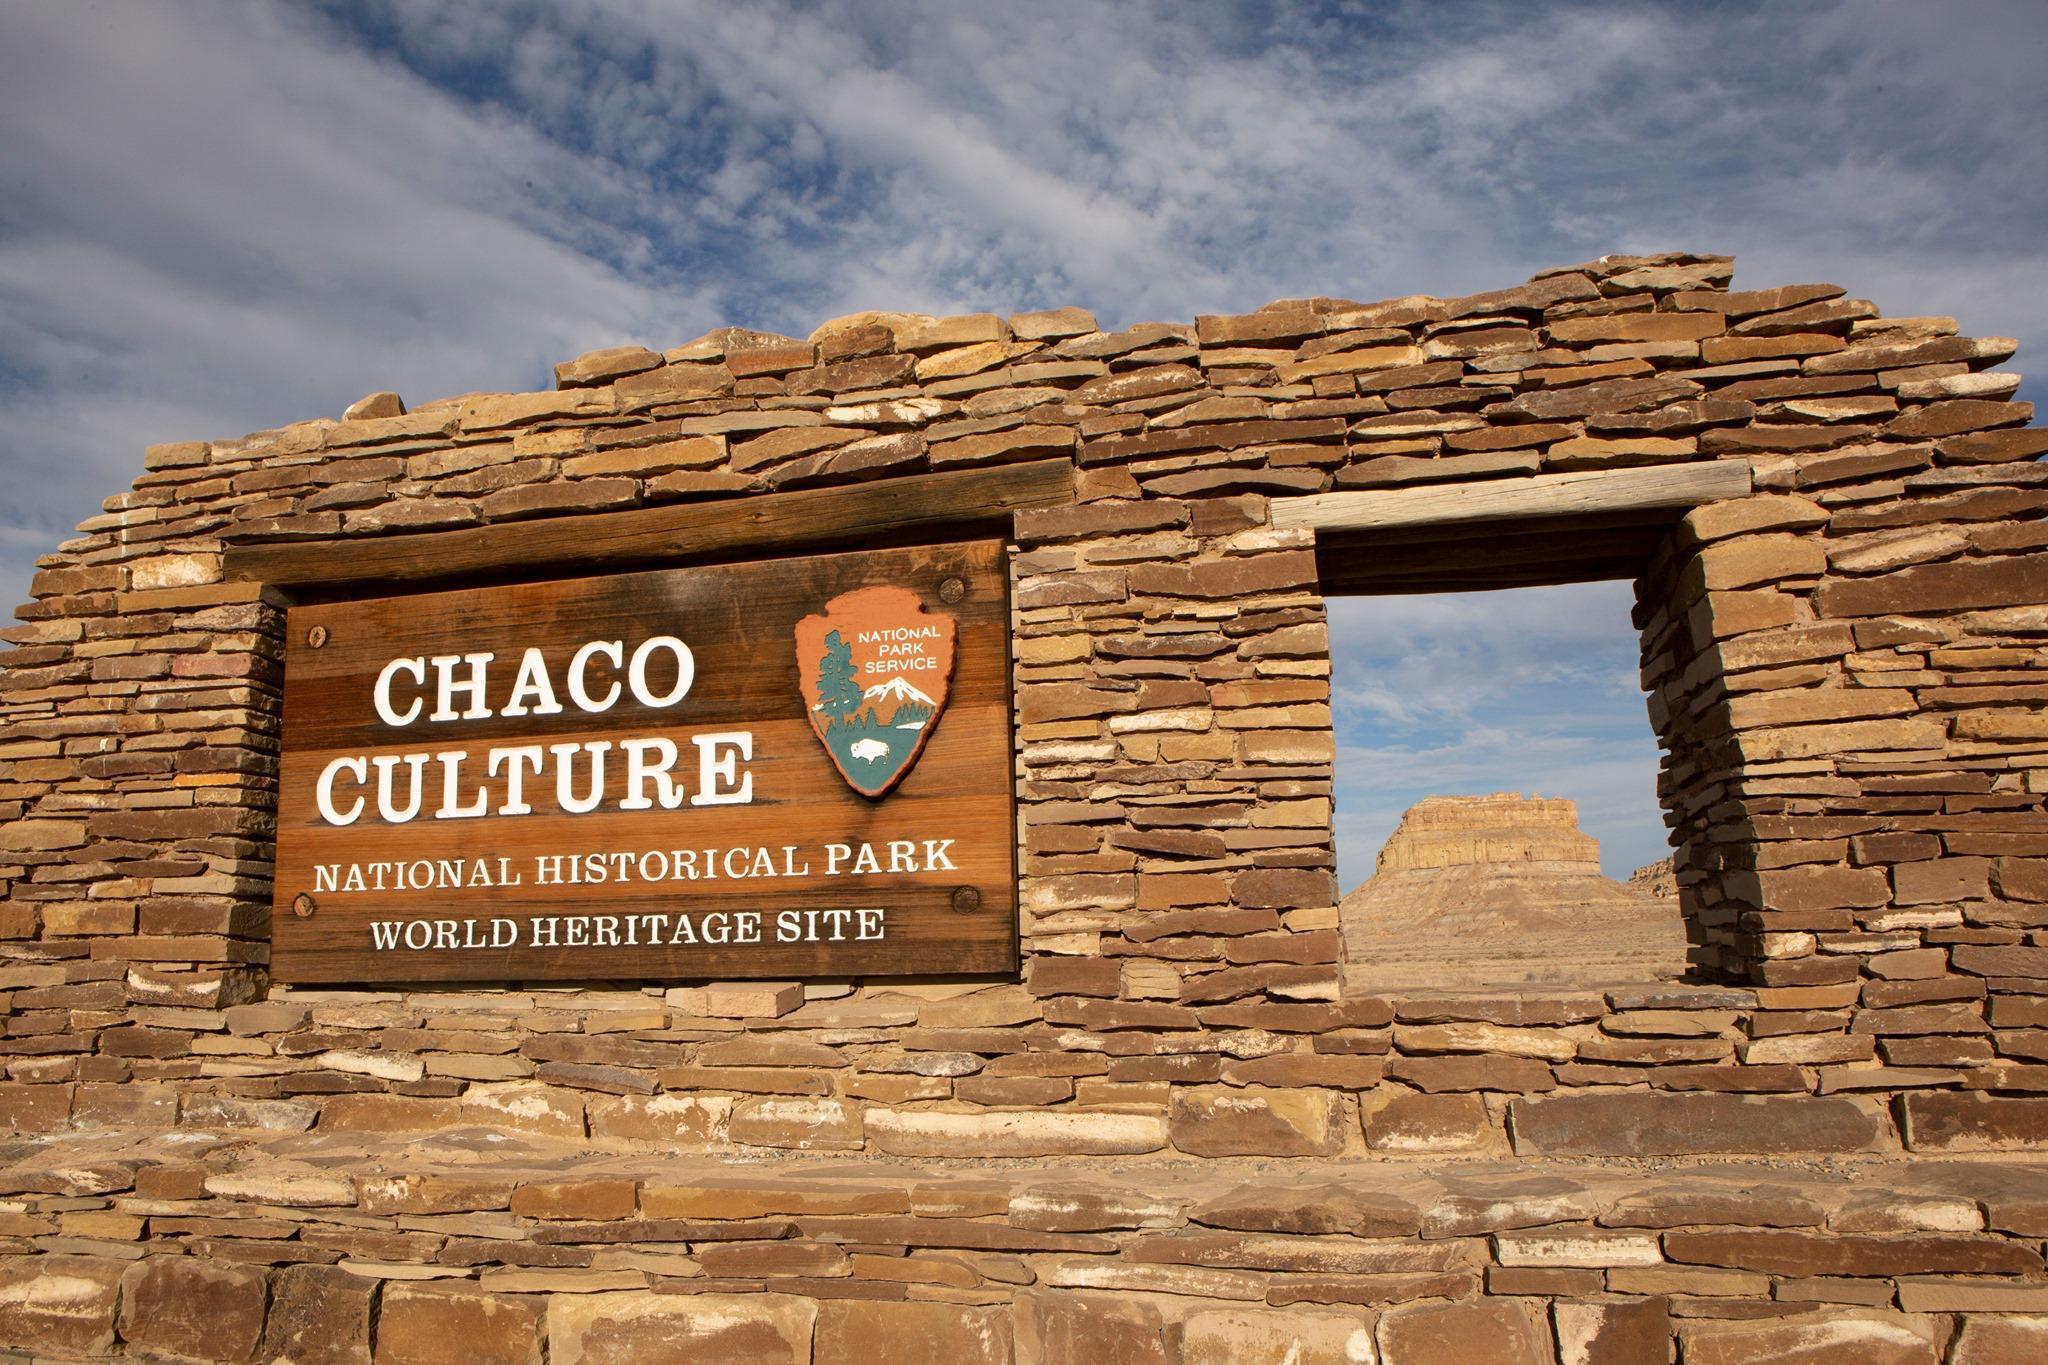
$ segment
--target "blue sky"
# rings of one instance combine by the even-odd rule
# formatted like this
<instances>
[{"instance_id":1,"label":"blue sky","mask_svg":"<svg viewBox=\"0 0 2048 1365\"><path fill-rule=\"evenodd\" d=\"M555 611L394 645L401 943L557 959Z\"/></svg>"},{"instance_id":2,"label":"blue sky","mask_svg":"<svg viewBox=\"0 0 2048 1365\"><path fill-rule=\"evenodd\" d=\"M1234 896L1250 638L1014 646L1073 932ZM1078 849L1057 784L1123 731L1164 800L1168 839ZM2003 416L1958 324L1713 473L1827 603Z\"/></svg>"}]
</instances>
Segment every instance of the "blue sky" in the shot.
<instances>
[{"instance_id":1,"label":"blue sky","mask_svg":"<svg viewBox=\"0 0 2048 1365\"><path fill-rule=\"evenodd\" d=\"M1658 757L1639 680L1638 639L1629 619L1634 593L1627 582L1603 582L1485 593L1334 599L1329 607L1333 655L1332 697L1339 738L1337 805L1340 880L1347 890L1371 874L1374 857L1406 808L1427 795L1511 791L1577 800L1582 828L1600 840L1603 870L1617 878L1669 852L1655 785Z\"/></svg>"},{"instance_id":2,"label":"blue sky","mask_svg":"<svg viewBox=\"0 0 2048 1365\"><path fill-rule=\"evenodd\" d=\"M150 442L232 435L314 415L396 386L411 399L546 386L550 364L586 349L630 341L671 346L715 325L807 332L820 319L861 308L999 312L1077 303L1109 325L1248 309L1278 296L1449 294L1515 283L1532 271L1609 252L1685 248L1738 255L1737 287L1832 279L1894 314L1945 312L1968 329L2022 339L2021 363L2048 338L2048 4L693 3L691 0L0 0L0 580L21 601L33 560L126 484ZM1639 697L1573 733L1559 707L1486 683L1563 675L1632 657L1624 610L1591 642L1577 633L1529 633L1510 656L1482 657L1425 628L1448 620L1509 652L1507 625L1533 614L1524 604L1386 605L1407 652L1373 667L1429 669L1443 695L1468 685L1466 708L1432 707L1396 717L1368 698L1345 703L1346 742L1470 790L1542 782L1545 794L1574 795L1625 867L1656 851L1642 842L1649 750ZM1458 774L1470 748L1450 741L1474 728L1556 736L1554 763L1500 783ZM1369 863L1377 829L1356 797L1343 813L1347 885ZM1633 751L1609 732L1623 716L1643 732Z\"/></svg>"}]
</instances>

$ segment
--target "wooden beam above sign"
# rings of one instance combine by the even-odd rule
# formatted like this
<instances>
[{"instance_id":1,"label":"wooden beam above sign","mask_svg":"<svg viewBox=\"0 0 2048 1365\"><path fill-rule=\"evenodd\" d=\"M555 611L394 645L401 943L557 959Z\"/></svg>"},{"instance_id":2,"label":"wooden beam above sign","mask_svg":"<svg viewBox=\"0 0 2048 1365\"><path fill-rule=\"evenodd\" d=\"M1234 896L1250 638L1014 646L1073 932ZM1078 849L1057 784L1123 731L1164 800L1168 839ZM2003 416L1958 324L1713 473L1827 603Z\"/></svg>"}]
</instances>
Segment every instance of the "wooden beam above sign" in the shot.
<instances>
[{"instance_id":1,"label":"wooden beam above sign","mask_svg":"<svg viewBox=\"0 0 2048 1365\"><path fill-rule=\"evenodd\" d=\"M1738 461L1718 461L1640 468L1586 471L1382 490L1344 491L1274 500L1270 506L1273 526L1343 531L1371 531L1409 527L1621 513L1658 513L1663 521L1703 503L1748 495L1753 484L1748 464Z\"/></svg>"},{"instance_id":2,"label":"wooden beam above sign","mask_svg":"<svg viewBox=\"0 0 2048 1365\"><path fill-rule=\"evenodd\" d=\"M600 513L572 515L441 531L286 542L231 542L226 546L225 577L280 586L340 587L458 580L514 572L523 575L691 560L738 554L864 543L874 536L922 528L964 528L1006 521L1018 509L1063 505L1073 500L1072 464L1062 459L880 480L855 485Z\"/></svg>"}]
</instances>

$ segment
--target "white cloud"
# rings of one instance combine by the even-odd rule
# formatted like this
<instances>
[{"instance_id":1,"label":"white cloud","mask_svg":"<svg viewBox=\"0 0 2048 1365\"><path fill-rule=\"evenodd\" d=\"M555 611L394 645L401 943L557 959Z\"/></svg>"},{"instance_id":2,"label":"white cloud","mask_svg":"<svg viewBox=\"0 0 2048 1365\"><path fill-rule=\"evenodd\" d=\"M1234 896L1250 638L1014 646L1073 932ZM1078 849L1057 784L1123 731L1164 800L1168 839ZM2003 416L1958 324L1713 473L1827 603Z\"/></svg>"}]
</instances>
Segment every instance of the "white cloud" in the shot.
<instances>
[{"instance_id":1,"label":"white cloud","mask_svg":"<svg viewBox=\"0 0 2048 1365\"><path fill-rule=\"evenodd\" d=\"M522 185L552 179L601 203L609 182L530 131L486 116L274 12L246 7L12 6L0 22L0 180L16 190L0 252L0 376L0 418L9 434L3 458L13 494L1 514L0 570L20 598L33 552L50 548L139 472L144 444L227 435L338 410L369 389L399 386L414 400L470 389L538 386L551 360L637 332L674 328L689 305L682 281L651 290L569 242L607 235L520 205Z\"/></svg>"}]
</instances>

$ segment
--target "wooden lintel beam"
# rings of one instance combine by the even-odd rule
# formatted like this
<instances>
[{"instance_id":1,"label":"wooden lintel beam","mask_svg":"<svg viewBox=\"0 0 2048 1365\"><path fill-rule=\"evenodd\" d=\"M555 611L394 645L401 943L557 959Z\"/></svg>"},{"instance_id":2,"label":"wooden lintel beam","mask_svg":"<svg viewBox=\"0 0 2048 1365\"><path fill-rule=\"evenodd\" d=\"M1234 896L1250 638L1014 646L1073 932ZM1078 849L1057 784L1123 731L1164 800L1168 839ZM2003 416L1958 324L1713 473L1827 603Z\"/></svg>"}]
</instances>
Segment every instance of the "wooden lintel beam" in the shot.
<instances>
[{"instance_id":1,"label":"wooden lintel beam","mask_svg":"<svg viewBox=\"0 0 2048 1365\"><path fill-rule=\"evenodd\" d=\"M285 542L230 542L224 568L228 579L277 585L330 587L456 579L479 575L658 563L667 560L851 542L910 529L1005 522L1018 509L1063 505L1073 500L1072 465L1063 459L893 478L845 486L592 514L579 514L440 531Z\"/></svg>"},{"instance_id":2,"label":"wooden lintel beam","mask_svg":"<svg viewBox=\"0 0 2048 1365\"><path fill-rule=\"evenodd\" d=\"M1703 503L1748 495L1752 486L1750 469L1744 461L1717 461L1639 468L1587 471L1382 490L1343 491L1272 500L1272 525L1328 531L1375 531L1407 527L1635 512L1667 518Z\"/></svg>"},{"instance_id":3,"label":"wooden lintel beam","mask_svg":"<svg viewBox=\"0 0 2048 1365\"><path fill-rule=\"evenodd\" d=\"M1636 577L1669 531L1655 526L1580 526L1569 532L1530 529L1530 522L1516 522L1512 531L1489 527L1487 533L1423 542L1403 540L1388 543L1368 534L1319 537L1316 553L1320 584L1327 595L1387 594L1486 590Z\"/></svg>"}]
</instances>

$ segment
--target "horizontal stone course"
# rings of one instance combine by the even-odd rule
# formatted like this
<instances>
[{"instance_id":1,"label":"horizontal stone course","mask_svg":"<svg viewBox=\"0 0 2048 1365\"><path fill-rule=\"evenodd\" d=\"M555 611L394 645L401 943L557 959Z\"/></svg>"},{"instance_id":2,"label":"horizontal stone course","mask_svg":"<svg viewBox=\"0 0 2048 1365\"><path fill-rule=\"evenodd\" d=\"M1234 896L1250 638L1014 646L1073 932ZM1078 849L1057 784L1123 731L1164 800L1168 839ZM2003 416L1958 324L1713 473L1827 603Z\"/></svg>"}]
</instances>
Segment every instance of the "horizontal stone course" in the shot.
<instances>
[{"instance_id":1,"label":"horizontal stone course","mask_svg":"<svg viewBox=\"0 0 2048 1365\"><path fill-rule=\"evenodd\" d=\"M111 1156L126 1173L98 1196L33 1193L33 1166L0 1170L20 1213L8 1234L36 1240L0 1259L0 1346L155 1358L361 1360L667 1359L686 1349L717 1350L719 1359L846 1359L855 1349L905 1359L1008 1361L1055 1338L1080 1351L1144 1342L1168 1362L1245 1358L1212 1354L1370 1341L1385 1353L1456 1340L1472 1351L1607 1349L1733 1351L1771 1348L1747 1317L1795 1342L1931 1339L1928 1314L1958 1314L1981 1348L2013 1334L1995 1324L2043 1306L2039 1239L1990 1231L1933 1231L1905 1216L1891 1232L1844 1231L1873 1212L1982 1208L1994 1228L2048 1204L2048 1167L1855 1160L1834 1172L1734 1161L1667 1174L1656 1190L1629 1168L1553 1161L1165 1163L1137 1178L1064 1162L926 1166L795 1157L776 1165L601 1155L531 1136L492 1144L492 1176L464 1174L478 1148L459 1132L414 1143L408 1176L377 1175L387 1155L296 1136L198 1146L139 1133L66 1140L42 1164L69 1172ZM313 1151L361 1198L345 1215L269 1202ZM521 1191L632 1190L640 1207L597 1221L563 1223ZM1835 1302L1886 1304L1878 1336L1795 1295L1828 1276ZM159 1241L159 1254L136 1256L139 1236Z\"/></svg>"}]
</instances>

